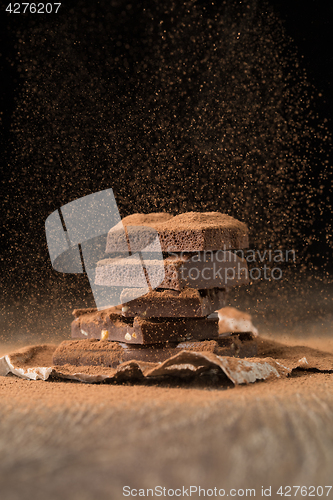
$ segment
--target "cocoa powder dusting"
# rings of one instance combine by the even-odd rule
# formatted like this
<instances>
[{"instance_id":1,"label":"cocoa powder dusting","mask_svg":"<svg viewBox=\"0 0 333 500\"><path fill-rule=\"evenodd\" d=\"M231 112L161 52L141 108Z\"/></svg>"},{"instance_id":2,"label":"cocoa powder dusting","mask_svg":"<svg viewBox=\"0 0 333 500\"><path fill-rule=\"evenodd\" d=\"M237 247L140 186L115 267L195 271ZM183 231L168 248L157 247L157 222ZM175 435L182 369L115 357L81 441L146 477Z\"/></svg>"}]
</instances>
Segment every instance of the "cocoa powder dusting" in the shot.
<instances>
[{"instance_id":1,"label":"cocoa powder dusting","mask_svg":"<svg viewBox=\"0 0 333 500\"><path fill-rule=\"evenodd\" d=\"M41 367L48 367L53 365L52 356L53 358L53 353L58 346L51 344L44 344L46 345L25 347L15 352L15 354L11 354L10 358L12 363L16 366L20 368ZM27 360L27 353L29 353L29 356Z\"/></svg>"},{"instance_id":2,"label":"cocoa powder dusting","mask_svg":"<svg viewBox=\"0 0 333 500\"><path fill-rule=\"evenodd\" d=\"M83 365L85 373L97 374L114 373L113 369L120 365L123 361L126 350L119 342L102 341L93 339L77 340L64 341L59 346L48 344L23 348L9 355L10 362L19 368L48 367L60 365L65 366L68 373L77 373ZM299 367L303 369L312 369L333 372L333 354L331 353L305 346L294 346L259 337L256 341L258 346L258 352L253 359L254 361L260 359L267 360L272 359L291 369ZM224 353L215 340L211 341L187 342L180 344L179 353L183 350L194 352L215 352L220 355L228 356L230 368L236 369L239 360ZM145 362L149 366L156 366L157 360L149 359L150 347ZM127 356L126 363L130 363L131 359ZM142 348L143 353L146 348ZM220 349L223 353L219 354Z\"/></svg>"},{"instance_id":3,"label":"cocoa powder dusting","mask_svg":"<svg viewBox=\"0 0 333 500\"><path fill-rule=\"evenodd\" d=\"M65 375L74 375L78 373L82 373L87 375L102 376L112 376L116 371L114 368L101 366L81 366L77 367L73 365L69 364L59 365L61 366L54 365L54 369L59 369Z\"/></svg>"},{"instance_id":4,"label":"cocoa powder dusting","mask_svg":"<svg viewBox=\"0 0 333 500\"><path fill-rule=\"evenodd\" d=\"M194 342L190 343L186 343L186 349L184 346L184 350L192 351L197 352L213 352L217 345L218 345L216 341L212 340L208 340L206 341L201 341L196 343Z\"/></svg>"},{"instance_id":5,"label":"cocoa powder dusting","mask_svg":"<svg viewBox=\"0 0 333 500\"><path fill-rule=\"evenodd\" d=\"M118 342L112 342L93 339L85 339L87 340L65 341L53 352L52 364L57 365L66 365L70 364L74 366L82 365L102 367L114 367L120 364L123 359L123 352L124 350Z\"/></svg>"}]
</instances>

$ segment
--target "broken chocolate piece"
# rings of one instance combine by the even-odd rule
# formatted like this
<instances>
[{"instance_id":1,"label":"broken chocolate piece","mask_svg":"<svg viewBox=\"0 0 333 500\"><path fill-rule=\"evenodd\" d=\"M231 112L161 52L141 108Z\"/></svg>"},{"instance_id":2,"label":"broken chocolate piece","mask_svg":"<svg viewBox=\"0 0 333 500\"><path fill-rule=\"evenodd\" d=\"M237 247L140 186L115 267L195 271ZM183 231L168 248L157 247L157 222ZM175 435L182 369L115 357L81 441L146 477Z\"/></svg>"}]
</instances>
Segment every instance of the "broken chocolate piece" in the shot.
<instances>
[{"instance_id":1,"label":"broken chocolate piece","mask_svg":"<svg viewBox=\"0 0 333 500\"><path fill-rule=\"evenodd\" d=\"M250 336L242 340L242 334L236 334L226 338L201 342L183 342L173 346L156 345L148 346L128 345L123 343L95 340L65 341L60 344L53 354L53 364L58 366L68 364L76 366L95 366L116 367L121 363L126 361L135 360L154 363L158 362L162 362L184 350L198 352L211 352L220 356L252 357L257 355L257 344L255 339Z\"/></svg>"},{"instance_id":2,"label":"broken chocolate piece","mask_svg":"<svg viewBox=\"0 0 333 500\"><path fill-rule=\"evenodd\" d=\"M182 340L189 339L203 340L204 339L213 339L218 337L218 319L217 315L211 318L150 318L144 319L139 317L131 318L125 318L115 312L107 309L101 311L97 311L81 315L73 321L71 326L72 332L72 338L90 339L92 338L101 339L102 333L105 339L107 330L109 340L124 342L132 344L150 344L170 342L178 342Z\"/></svg>"},{"instance_id":3,"label":"broken chocolate piece","mask_svg":"<svg viewBox=\"0 0 333 500\"><path fill-rule=\"evenodd\" d=\"M138 226L147 226L156 230L159 236L162 252L193 252L205 250L238 249L248 247L248 230L245 224L228 215L217 212L208 212L204 213L194 212L189 212L172 217L168 213L138 214L133 214L122 219L122 226L114 226L108 233L106 249L106 253L129 251L122 234L124 226L131 243L131 252L141 251L144 243L140 235L136 236L136 231L141 231ZM130 229L131 226L137 226L137 229Z\"/></svg>"},{"instance_id":4,"label":"broken chocolate piece","mask_svg":"<svg viewBox=\"0 0 333 500\"><path fill-rule=\"evenodd\" d=\"M143 262L153 288L162 288L180 290L186 287L198 289L223 288L249 283L248 270L246 260L231 252L220 251L206 251L193 254L173 254L162 260L144 260ZM111 258L102 260L97 263L95 278L95 284L102 286L120 286L138 288L145 286L145 279L142 269L142 260L134 256L126 259ZM152 283L158 283L157 287Z\"/></svg>"},{"instance_id":5,"label":"broken chocolate piece","mask_svg":"<svg viewBox=\"0 0 333 500\"><path fill-rule=\"evenodd\" d=\"M153 290L148 293L140 295L137 289L124 289L120 297L123 304L122 313L123 317L133 317L137 316L146 317L204 317L225 306L226 300L226 290L215 288L207 290L198 290L191 288L185 288L181 291L169 290ZM132 300L133 294L133 290L137 298Z\"/></svg>"}]
</instances>

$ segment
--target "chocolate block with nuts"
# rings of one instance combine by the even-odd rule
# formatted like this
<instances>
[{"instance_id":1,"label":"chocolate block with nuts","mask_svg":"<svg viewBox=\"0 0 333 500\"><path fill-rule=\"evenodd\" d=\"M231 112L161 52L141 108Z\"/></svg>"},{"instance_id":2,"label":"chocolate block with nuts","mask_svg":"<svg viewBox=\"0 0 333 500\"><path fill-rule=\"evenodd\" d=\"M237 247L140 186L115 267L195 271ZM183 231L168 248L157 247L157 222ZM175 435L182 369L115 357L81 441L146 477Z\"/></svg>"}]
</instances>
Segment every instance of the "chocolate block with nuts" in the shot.
<instances>
[{"instance_id":1,"label":"chocolate block with nuts","mask_svg":"<svg viewBox=\"0 0 333 500\"><path fill-rule=\"evenodd\" d=\"M144 319L140 317L130 318L125 318L120 314L115 313L113 308L111 311L107 309L100 311L96 310L92 312L82 313L72 322L72 338L90 339L93 338L105 340L118 341L133 344L152 344L170 342L177 342L192 339L198 340L213 339L218 338L218 319L217 314L210 318L150 318Z\"/></svg>"}]
</instances>

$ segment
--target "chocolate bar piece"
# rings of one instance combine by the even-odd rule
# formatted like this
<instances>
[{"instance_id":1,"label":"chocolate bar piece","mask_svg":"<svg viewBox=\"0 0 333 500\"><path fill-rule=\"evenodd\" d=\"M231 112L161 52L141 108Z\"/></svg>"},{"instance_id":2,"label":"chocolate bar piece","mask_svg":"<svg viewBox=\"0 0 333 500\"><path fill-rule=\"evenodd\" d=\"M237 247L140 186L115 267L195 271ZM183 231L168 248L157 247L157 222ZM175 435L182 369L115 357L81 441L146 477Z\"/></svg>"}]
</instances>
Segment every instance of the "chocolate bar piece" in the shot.
<instances>
[{"instance_id":1,"label":"chocolate bar piece","mask_svg":"<svg viewBox=\"0 0 333 500\"><path fill-rule=\"evenodd\" d=\"M249 333L242 333L229 336L230 337L201 342L184 342L171 346L157 345L147 346L129 345L117 342L101 341L93 339L89 340L63 341L53 354L53 361L54 365L59 365L70 364L76 366L95 366L116 367L121 363L126 361L135 360L147 362L162 362L183 350L198 352L211 352L220 356L252 357L257 355L257 344L255 339Z\"/></svg>"},{"instance_id":2,"label":"chocolate bar piece","mask_svg":"<svg viewBox=\"0 0 333 500\"><path fill-rule=\"evenodd\" d=\"M133 317L137 316L146 317L204 317L225 306L226 302L226 290L216 288L207 290L198 290L191 288L185 288L181 291L156 289L140 296L138 289L133 289L129 288L123 290L120 296L122 304L122 315L125 317ZM132 297L138 297L133 300Z\"/></svg>"},{"instance_id":3,"label":"chocolate bar piece","mask_svg":"<svg viewBox=\"0 0 333 500\"><path fill-rule=\"evenodd\" d=\"M154 227L157 224L165 222L173 218L173 215L163 212L158 213L144 214L133 214L124 218L109 231L106 248L106 253L135 253L136 251L140 251L154 242L158 234ZM159 246L159 252L161 249Z\"/></svg>"},{"instance_id":4,"label":"chocolate bar piece","mask_svg":"<svg viewBox=\"0 0 333 500\"><path fill-rule=\"evenodd\" d=\"M200 340L218 338L218 318L217 313L214 317L204 318L150 318L144 319L139 317L131 318L125 318L111 310L106 309L101 311L88 312L79 316L73 321L71 326L72 338L88 339L93 338L104 340L119 341L134 344L151 344L167 342L178 342L187 339L193 339Z\"/></svg>"},{"instance_id":5,"label":"chocolate bar piece","mask_svg":"<svg viewBox=\"0 0 333 500\"><path fill-rule=\"evenodd\" d=\"M248 247L248 230L245 224L228 215L217 212L208 212L204 213L194 212L189 212L175 216L165 213L141 214L133 214L122 219L122 223L112 228L108 233L106 249L106 253L124 252L129 250L127 242L132 253L142 250L150 241L149 232L142 232L141 226L149 227L157 231L162 252L193 252L206 250L233 249L239 249ZM124 235L124 227L127 234L127 239Z\"/></svg>"},{"instance_id":6,"label":"chocolate bar piece","mask_svg":"<svg viewBox=\"0 0 333 500\"><path fill-rule=\"evenodd\" d=\"M198 289L223 288L249 283L247 262L231 251L219 251L209 251L181 254L172 254L163 260L142 260L138 257L133 256L126 259L116 258L104 259L98 262L95 272L95 284L103 286L120 286L138 288L146 286L146 277L153 288L162 288L180 290L186 287ZM143 271L143 263L146 271L146 276Z\"/></svg>"}]
</instances>

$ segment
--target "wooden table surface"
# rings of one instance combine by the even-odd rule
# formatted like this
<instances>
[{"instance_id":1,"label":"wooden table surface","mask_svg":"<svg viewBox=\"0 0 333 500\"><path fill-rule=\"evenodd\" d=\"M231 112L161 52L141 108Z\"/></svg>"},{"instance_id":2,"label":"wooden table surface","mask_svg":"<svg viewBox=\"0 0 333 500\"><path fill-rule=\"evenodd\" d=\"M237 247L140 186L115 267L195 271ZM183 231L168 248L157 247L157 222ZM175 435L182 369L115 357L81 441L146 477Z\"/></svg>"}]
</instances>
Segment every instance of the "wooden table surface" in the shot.
<instances>
[{"instance_id":1,"label":"wooden table surface","mask_svg":"<svg viewBox=\"0 0 333 500\"><path fill-rule=\"evenodd\" d=\"M297 486L333 486L333 374L297 372L293 377L231 388L155 385L90 385L68 382L37 382L21 380L15 377L0 377L0 499L41 499L100 500L125 498L122 487L127 486L133 489L162 487L175 489L193 486L209 489L225 489L227 495L232 496L230 489L255 489L257 498L262 498L261 489L272 487L272 498L285 498L277 494L278 487ZM326 497L327 489L324 488L323 498L333 498L333 491ZM201 498L193 492L191 498ZM301 498L300 491L295 498Z\"/></svg>"}]
</instances>

